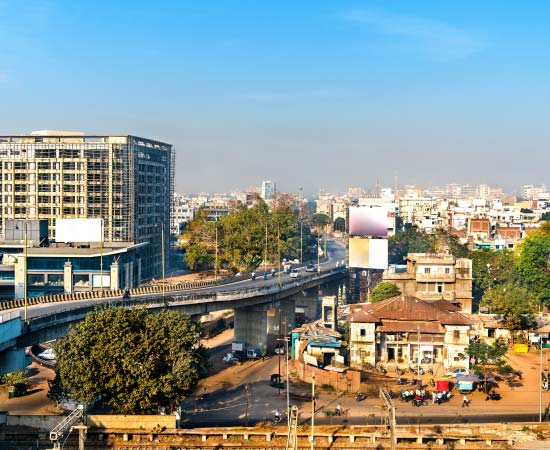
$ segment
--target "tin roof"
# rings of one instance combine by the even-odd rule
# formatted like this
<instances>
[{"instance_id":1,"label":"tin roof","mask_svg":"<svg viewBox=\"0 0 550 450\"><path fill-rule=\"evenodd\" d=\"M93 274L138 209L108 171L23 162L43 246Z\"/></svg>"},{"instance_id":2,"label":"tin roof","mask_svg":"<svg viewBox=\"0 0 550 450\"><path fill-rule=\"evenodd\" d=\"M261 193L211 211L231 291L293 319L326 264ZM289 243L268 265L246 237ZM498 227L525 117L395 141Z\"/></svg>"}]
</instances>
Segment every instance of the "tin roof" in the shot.
<instances>
[{"instance_id":1,"label":"tin roof","mask_svg":"<svg viewBox=\"0 0 550 450\"><path fill-rule=\"evenodd\" d=\"M455 310L452 304L443 300L432 303L424 301L412 296L400 296L394 297L374 303L357 305L359 308L352 307L352 312L345 318L349 321L357 322L378 323L383 321L383 319L389 319L405 321L432 322L436 321L444 325L471 325L471 320L461 313Z\"/></svg>"}]
</instances>

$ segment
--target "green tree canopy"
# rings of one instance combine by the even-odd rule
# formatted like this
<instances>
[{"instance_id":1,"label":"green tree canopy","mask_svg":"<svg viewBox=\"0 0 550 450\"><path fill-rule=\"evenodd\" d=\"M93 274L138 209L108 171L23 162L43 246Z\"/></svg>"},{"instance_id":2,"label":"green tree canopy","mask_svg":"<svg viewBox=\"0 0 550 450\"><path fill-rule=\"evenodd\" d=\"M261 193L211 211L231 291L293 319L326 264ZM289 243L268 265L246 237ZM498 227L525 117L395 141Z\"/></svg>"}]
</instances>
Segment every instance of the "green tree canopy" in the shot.
<instances>
[{"instance_id":1,"label":"green tree canopy","mask_svg":"<svg viewBox=\"0 0 550 450\"><path fill-rule=\"evenodd\" d=\"M320 229L327 225L330 221L329 217L325 214L321 213L317 213L313 215L311 220L313 227Z\"/></svg>"},{"instance_id":2,"label":"green tree canopy","mask_svg":"<svg viewBox=\"0 0 550 450\"><path fill-rule=\"evenodd\" d=\"M490 308L491 313L504 315L509 322L508 329L524 329L530 325L539 308L539 302L537 296L526 288L509 282L495 286L487 291L483 297L481 302L481 306L485 306Z\"/></svg>"},{"instance_id":3,"label":"green tree canopy","mask_svg":"<svg viewBox=\"0 0 550 450\"><path fill-rule=\"evenodd\" d=\"M279 253L281 258L300 258L300 245L304 245L304 250L309 239L309 227L302 227L302 239L300 239L300 228L297 217L297 212L292 205L285 201L281 201L269 212L265 202L260 201L250 208L243 206L233 208L231 213L217 221L208 220L208 214L203 210L190 222L184 235L184 244L186 263L191 270L198 270L213 267L217 261L217 268L227 268L236 272L241 271L253 270L265 260L266 263L277 263Z\"/></svg>"},{"instance_id":4,"label":"green tree canopy","mask_svg":"<svg viewBox=\"0 0 550 450\"><path fill-rule=\"evenodd\" d=\"M527 236L518 246L515 269L517 283L522 285L530 291L536 293L540 301L547 305L550 305L550 222L544 222L541 226L538 231Z\"/></svg>"},{"instance_id":5,"label":"green tree canopy","mask_svg":"<svg viewBox=\"0 0 550 450\"><path fill-rule=\"evenodd\" d=\"M540 220L541 221L550 221L550 212L545 212L541 215Z\"/></svg>"},{"instance_id":6,"label":"green tree canopy","mask_svg":"<svg viewBox=\"0 0 550 450\"><path fill-rule=\"evenodd\" d=\"M475 250L470 252L469 257L472 261L473 287L473 296L475 302L480 302L483 296L489 289L510 281L514 274L514 266L515 262L513 252L506 250L495 251L485 250Z\"/></svg>"},{"instance_id":7,"label":"green tree canopy","mask_svg":"<svg viewBox=\"0 0 550 450\"><path fill-rule=\"evenodd\" d=\"M201 346L198 326L189 316L173 311L163 311L154 315L145 309L119 309L99 310L88 314L85 320L72 327L68 335L56 345L57 359L56 376L49 391L53 398L66 394L80 401L89 402L99 397L117 413L130 414L157 412L159 406L165 406L180 403L196 384L205 362L205 351Z\"/></svg>"},{"instance_id":8,"label":"green tree canopy","mask_svg":"<svg viewBox=\"0 0 550 450\"><path fill-rule=\"evenodd\" d=\"M433 242L433 237L425 233L421 232L416 228L412 227L401 233L397 233L393 236L389 237L388 242L388 258L390 264L404 264L404 257L409 253L424 253L433 252L434 247Z\"/></svg>"},{"instance_id":9,"label":"green tree canopy","mask_svg":"<svg viewBox=\"0 0 550 450\"><path fill-rule=\"evenodd\" d=\"M371 297L371 302L377 302L389 298L395 297L401 295L400 289L394 284L387 282L381 282L372 290Z\"/></svg>"},{"instance_id":10,"label":"green tree canopy","mask_svg":"<svg viewBox=\"0 0 550 450\"><path fill-rule=\"evenodd\" d=\"M507 346L496 341L494 343L490 344L484 341L470 343L466 350L467 355L469 356L472 363L472 368L476 371L480 373L486 378L494 371L503 368L506 363L505 356L507 350ZM473 362L475 359L475 365Z\"/></svg>"}]
</instances>

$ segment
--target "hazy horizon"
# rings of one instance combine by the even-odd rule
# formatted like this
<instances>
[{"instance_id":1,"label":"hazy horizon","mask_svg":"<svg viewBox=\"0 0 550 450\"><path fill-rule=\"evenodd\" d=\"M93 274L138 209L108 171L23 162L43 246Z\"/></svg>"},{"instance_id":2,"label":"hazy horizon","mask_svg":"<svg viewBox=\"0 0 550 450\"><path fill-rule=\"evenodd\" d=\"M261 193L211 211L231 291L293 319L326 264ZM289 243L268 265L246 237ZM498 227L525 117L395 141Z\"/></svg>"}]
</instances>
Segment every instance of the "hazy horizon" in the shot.
<instances>
[{"instance_id":1,"label":"hazy horizon","mask_svg":"<svg viewBox=\"0 0 550 450\"><path fill-rule=\"evenodd\" d=\"M126 133L162 140L176 146L176 192L226 192L260 185L262 180L274 180L281 191L315 193L320 190L340 192L350 187L394 186L396 175L399 185L487 184L516 194L523 184L550 183L547 172L550 110L549 66L550 43L547 21L550 5L542 0L519 4L491 0L484 2L333 1L273 2L236 1L168 2L47 0L23 3L13 0L0 0L0 94L0 134L24 133L42 129L63 129L96 133Z\"/></svg>"}]
</instances>

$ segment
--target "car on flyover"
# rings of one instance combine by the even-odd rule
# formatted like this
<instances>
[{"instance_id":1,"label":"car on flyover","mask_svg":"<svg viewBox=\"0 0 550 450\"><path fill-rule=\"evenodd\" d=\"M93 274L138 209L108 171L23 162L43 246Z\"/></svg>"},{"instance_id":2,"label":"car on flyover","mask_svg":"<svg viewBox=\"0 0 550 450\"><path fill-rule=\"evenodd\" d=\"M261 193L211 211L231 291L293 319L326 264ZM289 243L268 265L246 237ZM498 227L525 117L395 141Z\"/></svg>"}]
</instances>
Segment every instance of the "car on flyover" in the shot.
<instances>
[{"instance_id":1,"label":"car on flyover","mask_svg":"<svg viewBox=\"0 0 550 450\"><path fill-rule=\"evenodd\" d=\"M290 278L298 278L300 273L298 269L292 269L290 272Z\"/></svg>"},{"instance_id":2,"label":"car on flyover","mask_svg":"<svg viewBox=\"0 0 550 450\"><path fill-rule=\"evenodd\" d=\"M309 264L308 266L307 264L305 271L308 272L315 272L316 270L315 266L313 264Z\"/></svg>"}]
</instances>

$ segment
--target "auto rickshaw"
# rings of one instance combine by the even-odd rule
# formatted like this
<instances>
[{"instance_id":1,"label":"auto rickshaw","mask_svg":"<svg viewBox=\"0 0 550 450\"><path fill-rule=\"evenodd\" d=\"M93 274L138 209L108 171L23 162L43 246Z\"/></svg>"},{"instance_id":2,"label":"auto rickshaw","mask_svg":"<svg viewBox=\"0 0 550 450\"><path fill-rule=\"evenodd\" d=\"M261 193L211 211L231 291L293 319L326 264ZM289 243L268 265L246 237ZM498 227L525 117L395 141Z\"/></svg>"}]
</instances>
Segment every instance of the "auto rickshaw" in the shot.
<instances>
[{"instance_id":1,"label":"auto rickshaw","mask_svg":"<svg viewBox=\"0 0 550 450\"><path fill-rule=\"evenodd\" d=\"M281 389L284 388L284 382L280 374L272 374L270 380L270 385L273 387Z\"/></svg>"}]
</instances>

